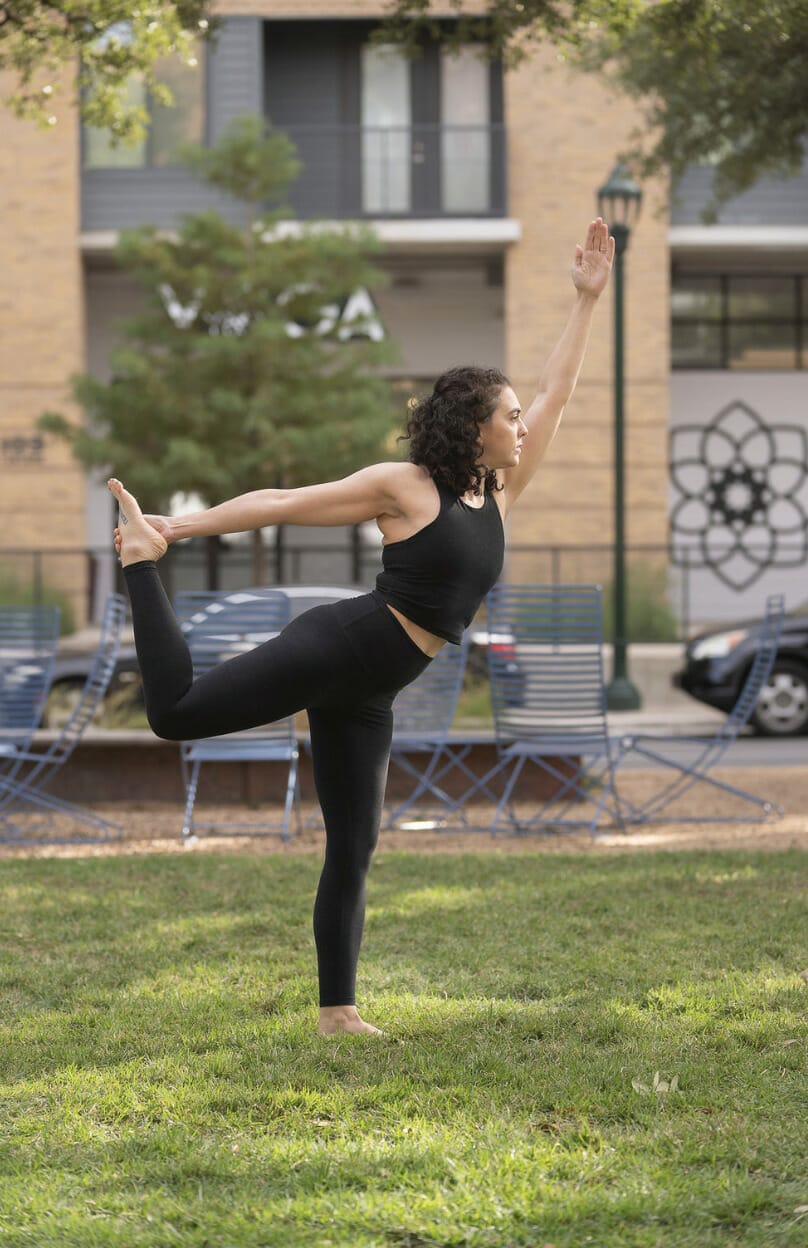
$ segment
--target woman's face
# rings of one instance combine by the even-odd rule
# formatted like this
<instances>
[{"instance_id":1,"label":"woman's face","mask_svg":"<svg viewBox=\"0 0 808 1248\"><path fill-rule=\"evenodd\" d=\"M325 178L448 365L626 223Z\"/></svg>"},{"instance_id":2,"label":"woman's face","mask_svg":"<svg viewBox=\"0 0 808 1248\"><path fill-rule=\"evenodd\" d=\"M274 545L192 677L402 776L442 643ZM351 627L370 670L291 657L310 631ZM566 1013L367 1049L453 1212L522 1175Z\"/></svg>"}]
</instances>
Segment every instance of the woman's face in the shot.
<instances>
[{"instance_id":1,"label":"woman's face","mask_svg":"<svg viewBox=\"0 0 808 1248\"><path fill-rule=\"evenodd\" d=\"M489 469L510 468L519 465L521 454L521 444L528 431L521 416L521 411L517 397L510 386L506 386L501 390L497 405L491 416L483 423L478 426L482 452L479 461Z\"/></svg>"}]
</instances>

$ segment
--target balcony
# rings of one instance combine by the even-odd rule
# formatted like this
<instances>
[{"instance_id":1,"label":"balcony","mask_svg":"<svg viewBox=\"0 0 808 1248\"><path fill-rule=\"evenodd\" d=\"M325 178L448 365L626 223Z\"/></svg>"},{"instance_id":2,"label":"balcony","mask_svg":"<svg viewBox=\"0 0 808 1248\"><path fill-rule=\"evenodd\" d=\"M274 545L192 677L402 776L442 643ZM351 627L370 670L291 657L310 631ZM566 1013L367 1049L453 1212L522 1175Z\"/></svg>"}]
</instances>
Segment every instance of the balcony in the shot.
<instances>
[{"instance_id":1,"label":"balcony","mask_svg":"<svg viewBox=\"0 0 808 1248\"><path fill-rule=\"evenodd\" d=\"M436 124L381 127L338 124L287 124L282 127L296 146L303 168L288 197L299 217L374 218L506 217L506 137L504 125L451 126Z\"/></svg>"},{"instance_id":2,"label":"balcony","mask_svg":"<svg viewBox=\"0 0 808 1248\"><path fill-rule=\"evenodd\" d=\"M506 134L504 124L450 126L437 124L385 127L319 123L279 125L295 144L303 168L284 199L301 219L366 219L390 223L390 230L418 229L418 222L431 221L439 232L442 220L450 230L449 222L465 219L470 240L498 240L507 218L506 173ZM82 176L82 227L85 250L93 250L99 238L105 248L113 243L115 231L148 223L168 230L176 227L182 214L214 208L235 222L243 218L238 206L226 196L194 179L187 169L173 165L145 167L86 169Z\"/></svg>"}]
</instances>

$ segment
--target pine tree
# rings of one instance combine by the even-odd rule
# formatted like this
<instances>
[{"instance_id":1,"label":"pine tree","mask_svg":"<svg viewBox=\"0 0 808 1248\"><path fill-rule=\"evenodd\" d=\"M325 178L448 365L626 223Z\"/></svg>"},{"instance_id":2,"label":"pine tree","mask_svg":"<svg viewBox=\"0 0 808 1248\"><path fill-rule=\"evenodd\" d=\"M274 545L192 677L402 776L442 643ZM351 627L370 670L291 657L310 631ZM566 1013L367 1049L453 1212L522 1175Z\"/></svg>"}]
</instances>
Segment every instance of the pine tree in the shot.
<instances>
[{"instance_id":1,"label":"pine tree","mask_svg":"<svg viewBox=\"0 0 808 1248\"><path fill-rule=\"evenodd\" d=\"M256 488L297 486L338 478L384 456L393 425L390 391L376 368L392 354L388 343L375 341L379 325L367 316L351 316L352 293L379 285L383 275L372 266L373 238L369 231L294 222L286 209L266 207L277 200L299 169L291 143L258 118L243 118L232 124L214 148L188 147L184 157L199 177L234 197L243 207L243 221L235 226L214 210L186 216L175 238L148 226L123 233L116 251L119 264L136 278L146 297L145 311L122 323L123 343L112 355L113 378L108 384L86 374L72 378L73 394L88 418L83 429L52 412L40 418L40 427L69 441L75 456L87 467L116 473L151 512L164 512L177 491L199 494L208 505ZM261 533L253 537L253 583L263 583Z\"/></svg>"}]
</instances>

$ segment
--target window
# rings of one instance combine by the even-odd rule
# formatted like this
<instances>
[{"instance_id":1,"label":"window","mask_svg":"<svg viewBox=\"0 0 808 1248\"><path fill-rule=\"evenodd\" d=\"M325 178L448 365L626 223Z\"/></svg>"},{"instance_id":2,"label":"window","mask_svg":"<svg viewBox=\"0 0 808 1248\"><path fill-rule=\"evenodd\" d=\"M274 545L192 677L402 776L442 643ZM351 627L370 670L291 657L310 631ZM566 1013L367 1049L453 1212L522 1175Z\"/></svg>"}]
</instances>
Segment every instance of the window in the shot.
<instances>
[{"instance_id":1,"label":"window","mask_svg":"<svg viewBox=\"0 0 808 1248\"><path fill-rule=\"evenodd\" d=\"M410 149L411 102L409 61L397 48L385 46L366 45L361 48L361 94L362 206L364 212L408 212L411 206Z\"/></svg>"},{"instance_id":2,"label":"window","mask_svg":"<svg viewBox=\"0 0 808 1248\"><path fill-rule=\"evenodd\" d=\"M806 322L808 318L808 275L744 274L696 274L680 273L674 275L671 291L672 342L672 365L673 369L790 370L805 368Z\"/></svg>"},{"instance_id":3,"label":"window","mask_svg":"<svg viewBox=\"0 0 808 1248\"><path fill-rule=\"evenodd\" d=\"M115 144L108 130L87 125L83 126L83 163L85 169L118 168L141 168L149 166L165 166L178 163L177 149L184 143L204 141L205 130L205 54L201 49L192 65L177 56L163 58L156 67L156 78L170 88L174 99L173 106L165 106L152 99L142 80L133 75L126 87L126 102L146 107L150 115L148 134L137 145Z\"/></svg>"},{"instance_id":4,"label":"window","mask_svg":"<svg viewBox=\"0 0 808 1248\"><path fill-rule=\"evenodd\" d=\"M441 158L443 194L443 208L445 212L484 212L488 210L490 194L490 136L489 64L480 57L481 50L477 45L465 47L455 54L445 53L441 56L440 77L442 111Z\"/></svg>"}]
</instances>

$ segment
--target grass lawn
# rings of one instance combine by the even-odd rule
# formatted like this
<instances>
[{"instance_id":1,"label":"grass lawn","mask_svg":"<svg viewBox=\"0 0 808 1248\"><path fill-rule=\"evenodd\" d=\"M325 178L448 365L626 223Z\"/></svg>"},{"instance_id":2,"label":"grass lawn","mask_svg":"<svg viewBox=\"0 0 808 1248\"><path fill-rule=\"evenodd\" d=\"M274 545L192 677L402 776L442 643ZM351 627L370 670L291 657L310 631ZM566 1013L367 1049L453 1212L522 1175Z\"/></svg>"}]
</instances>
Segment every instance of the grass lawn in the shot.
<instances>
[{"instance_id":1,"label":"grass lawn","mask_svg":"<svg viewBox=\"0 0 808 1248\"><path fill-rule=\"evenodd\" d=\"M319 864L315 856L195 855L2 862L3 1002L0 1089L0 1243L5 1248L302 1246L614 1248L808 1245L806 992L799 973L808 963L805 854L781 853L626 854L619 857L382 854L372 869L360 1001L366 1016L389 1030L387 1038L315 1037L316 991L310 917Z\"/></svg>"}]
</instances>

